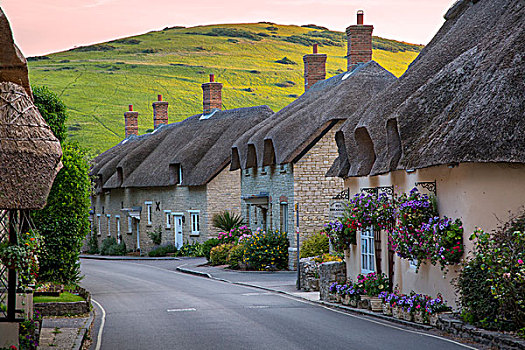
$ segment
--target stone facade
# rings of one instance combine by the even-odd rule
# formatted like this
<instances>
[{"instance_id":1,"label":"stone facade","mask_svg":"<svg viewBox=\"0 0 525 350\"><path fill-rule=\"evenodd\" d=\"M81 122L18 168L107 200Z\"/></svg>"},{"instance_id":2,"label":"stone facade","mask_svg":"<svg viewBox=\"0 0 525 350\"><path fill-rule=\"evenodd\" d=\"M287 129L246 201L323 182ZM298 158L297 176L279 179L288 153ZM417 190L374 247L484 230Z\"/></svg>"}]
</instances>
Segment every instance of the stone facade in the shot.
<instances>
[{"instance_id":1,"label":"stone facade","mask_svg":"<svg viewBox=\"0 0 525 350\"><path fill-rule=\"evenodd\" d=\"M239 172L230 173L228 169L224 169L205 186L176 186L149 188L129 188L108 190L92 198L93 215L92 220L92 227L97 229L99 241L99 247L103 239L109 236L117 238L118 231L128 250L140 250L143 255L152 249L154 245L146 232L152 232L160 227L162 231L162 244L175 244L175 218L182 217L182 243L203 242L216 233L211 230L211 216L216 212L227 210L240 212L240 185ZM199 226L196 232L192 223L192 217L198 216ZM148 223L148 213L150 209L150 215Z\"/></svg>"},{"instance_id":2,"label":"stone facade","mask_svg":"<svg viewBox=\"0 0 525 350\"><path fill-rule=\"evenodd\" d=\"M313 256L308 258L301 258L300 261L299 271L300 279L300 284L301 290L309 292L314 291L319 291L319 264L315 262Z\"/></svg>"},{"instance_id":3,"label":"stone facade","mask_svg":"<svg viewBox=\"0 0 525 350\"><path fill-rule=\"evenodd\" d=\"M207 199L207 212L210 218L207 222L207 231L209 236L212 236L219 232L212 225L212 216L216 213L220 213L226 210L237 214L241 214L241 201L240 170L230 172L226 168L207 184L207 189L206 193Z\"/></svg>"},{"instance_id":4,"label":"stone facade","mask_svg":"<svg viewBox=\"0 0 525 350\"><path fill-rule=\"evenodd\" d=\"M339 193L343 187L344 181L337 177L325 177L325 175L338 155L337 147L335 141L335 133L344 121L340 121L333 127L293 166L294 174L294 200L300 204L300 222L301 240L312 234L321 230L325 222L329 220L329 209L330 199Z\"/></svg>"}]
</instances>

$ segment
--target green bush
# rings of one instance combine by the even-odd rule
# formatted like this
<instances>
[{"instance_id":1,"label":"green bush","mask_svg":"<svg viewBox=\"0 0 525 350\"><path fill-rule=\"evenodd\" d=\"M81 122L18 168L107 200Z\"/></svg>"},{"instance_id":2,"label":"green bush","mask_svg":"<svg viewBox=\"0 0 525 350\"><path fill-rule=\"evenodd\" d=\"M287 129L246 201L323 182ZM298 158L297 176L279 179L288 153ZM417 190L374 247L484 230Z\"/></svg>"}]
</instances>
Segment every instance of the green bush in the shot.
<instances>
[{"instance_id":1,"label":"green bush","mask_svg":"<svg viewBox=\"0 0 525 350\"><path fill-rule=\"evenodd\" d=\"M250 269L261 270L269 270L286 269L288 264L288 250L289 242L286 233L282 233L278 231L272 232L259 231L252 233L251 237L246 238L243 242L246 248L244 257L245 262Z\"/></svg>"},{"instance_id":2,"label":"green bush","mask_svg":"<svg viewBox=\"0 0 525 350\"><path fill-rule=\"evenodd\" d=\"M180 256L189 256L200 257L204 256L202 244L196 241L190 244L191 243L186 243L178 250L177 255Z\"/></svg>"},{"instance_id":3,"label":"green bush","mask_svg":"<svg viewBox=\"0 0 525 350\"><path fill-rule=\"evenodd\" d=\"M222 244L215 247L211 249L210 256L210 263L215 266L218 265L225 265L227 262L227 258L230 250L234 245L230 243L226 244Z\"/></svg>"},{"instance_id":4,"label":"green bush","mask_svg":"<svg viewBox=\"0 0 525 350\"><path fill-rule=\"evenodd\" d=\"M88 243L88 249L87 253L90 254L97 254L100 252L98 244L97 229L95 228L90 237Z\"/></svg>"},{"instance_id":5,"label":"green bush","mask_svg":"<svg viewBox=\"0 0 525 350\"><path fill-rule=\"evenodd\" d=\"M300 248L300 257L303 258L309 257L320 256L324 254L329 252L329 241L328 237L324 234L320 233L315 234L311 235L306 239L303 242Z\"/></svg>"},{"instance_id":6,"label":"green bush","mask_svg":"<svg viewBox=\"0 0 525 350\"><path fill-rule=\"evenodd\" d=\"M172 244L167 244L156 248L152 250L148 253L148 256L153 257L161 257L166 256L169 254L177 253L177 251L176 247Z\"/></svg>"},{"instance_id":7,"label":"green bush","mask_svg":"<svg viewBox=\"0 0 525 350\"><path fill-rule=\"evenodd\" d=\"M242 244L238 244L240 245L233 246L230 250L227 257L226 262L229 266L229 267L233 269L238 269L239 267L239 263L243 262L244 256L245 246Z\"/></svg>"},{"instance_id":8,"label":"green bush","mask_svg":"<svg viewBox=\"0 0 525 350\"><path fill-rule=\"evenodd\" d=\"M202 246L202 251L207 260L210 261L210 253L212 249L213 248L221 243L221 241L217 238L211 238L203 243Z\"/></svg>"},{"instance_id":9,"label":"green bush","mask_svg":"<svg viewBox=\"0 0 525 350\"><path fill-rule=\"evenodd\" d=\"M162 228L160 224L153 232L147 232L148 237L150 238L155 245L160 245L162 241Z\"/></svg>"},{"instance_id":10,"label":"green bush","mask_svg":"<svg viewBox=\"0 0 525 350\"><path fill-rule=\"evenodd\" d=\"M101 255L121 256L126 255L127 252L125 243L123 241L119 244L115 238L113 237L108 237L102 241L102 244L100 250Z\"/></svg>"}]
</instances>

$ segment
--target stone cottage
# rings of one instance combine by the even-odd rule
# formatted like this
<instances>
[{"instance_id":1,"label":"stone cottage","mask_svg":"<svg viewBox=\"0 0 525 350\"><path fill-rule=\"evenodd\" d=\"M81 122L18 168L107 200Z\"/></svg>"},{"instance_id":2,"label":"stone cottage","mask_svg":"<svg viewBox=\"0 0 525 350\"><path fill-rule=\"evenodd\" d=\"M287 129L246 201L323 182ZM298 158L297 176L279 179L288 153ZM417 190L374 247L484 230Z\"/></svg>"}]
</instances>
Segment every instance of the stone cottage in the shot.
<instances>
[{"instance_id":1,"label":"stone cottage","mask_svg":"<svg viewBox=\"0 0 525 350\"><path fill-rule=\"evenodd\" d=\"M168 124L168 103L162 100L161 95L153 105L155 130L151 133L137 136L137 121L138 113L130 108L125 114L126 139L94 159L91 173L96 179L95 194L92 198L92 221L100 240L112 236L125 242L127 247L144 253L151 249L153 244L147 233L160 229L162 233L162 243L171 243L180 248L185 242L205 241L212 232L211 218L213 214L227 210L240 213L240 173L228 171L232 143L247 130L274 113L266 106L221 110L222 103L221 84L214 81L214 76L210 74L210 82L203 84L203 113L192 116L180 122Z\"/></svg>"},{"instance_id":2,"label":"stone cottage","mask_svg":"<svg viewBox=\"0 0 525 350\"><path fill-rule=\"evenodd\" d=\"M318 53L316 44L312 54L304 55L305 75L305 93L289 105L249 130L236 141L232 149L231 171L242 170L241 188L242 210L245 220L253 229L278 230L289 233L291 246L295 246L295 234L294 205L299 204L301 241L309 234L319 231L328 219L329 200L341 190L344 181L336 177L324 177L338 154L333 134L358 108L397 79L372 59L372 26L363 25L363 12L358 12L358 25L351 25L347 30L349 43L348 60L348 71L325 80L326 55Z\"/></svg>"},{"instance_id":3,"label":"stone cottage","mask_svg":"<svg viewBox=\"0 0 525 350\"><path fill-rule=\"evenodd\" d=\"M463 222L466 251L472 250L472 243L467 239L477 226L488 232L523 210L525 202L525 24L525 4L518 0L471 1L461 0L454 4L445 16L446 22L433 39L401 78L356 112L357 117L348 119L336 135L339 157L328 175L341 177L352 195L364 189L393 187L396 193L407 192L416 186L423 192L430 190L436 194L439 213L452 218L460 218ZM376 232L373 236L361 234L355 246L351 246L347 260L348 277L355 278L358 273L365 272L365 256L374 256L371 270L387 273L402 292L414 291L434 295L440 292L452 305L456 301L451 281L457 274L454 265L445 277L439 267L423 264L418 273L409 261L395 256L388 250L386 232Z\"/></svg>"}]
</instances>

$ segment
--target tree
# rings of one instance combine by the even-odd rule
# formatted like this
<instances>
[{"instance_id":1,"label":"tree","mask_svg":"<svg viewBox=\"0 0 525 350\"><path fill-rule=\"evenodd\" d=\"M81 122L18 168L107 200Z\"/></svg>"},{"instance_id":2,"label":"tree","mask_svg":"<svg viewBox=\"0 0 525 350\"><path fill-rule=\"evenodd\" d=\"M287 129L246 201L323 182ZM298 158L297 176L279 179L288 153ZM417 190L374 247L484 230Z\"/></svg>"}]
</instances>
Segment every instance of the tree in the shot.
<instances>
[{"instance_id":1,"label":"tree","mask_svg":"<svg viewBox=\"0 0 525 350\"><path fill-rule=\"evenodd\" d=\"M67 138L67 130L65 124L68 116L67 113L67 109L65 105L55 93L50 90L45 86L34 86L32 87L34 98L34 103L50 127L54 135L58 138L61 144Z\"/></svg>"},{"instance_id":2,"label":"tree","mask_svg":"<svg viewBox=\"0 0 525 350\"><path fill-rule=\"evenodd\" d=\"M62 159L63 167L56 176L45 207L41 210L31 212L36 227L42 235L44 242L43 253L40 257L40 271L39 280L66 283L74 283L80 279L80 269L79 256L83 240L89 231L89 222L88 218L90 203L89 197L91 185L89 175L89 166L85 151L77 143L65 141L66 131L65 122L67 118L65 106L56 95L45 87L33 89L36 101L40 101L37 105L41 114L57 137L61 140L63 155Z\"/></svg>"}]
</instances>

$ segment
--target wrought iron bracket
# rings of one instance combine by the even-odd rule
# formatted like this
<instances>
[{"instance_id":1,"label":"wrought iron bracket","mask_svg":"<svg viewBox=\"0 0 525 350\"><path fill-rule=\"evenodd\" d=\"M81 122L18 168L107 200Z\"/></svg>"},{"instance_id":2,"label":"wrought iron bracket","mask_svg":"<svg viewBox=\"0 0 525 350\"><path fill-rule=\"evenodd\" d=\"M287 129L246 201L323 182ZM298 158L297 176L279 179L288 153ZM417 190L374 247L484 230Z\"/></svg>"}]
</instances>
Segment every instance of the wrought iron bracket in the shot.
<instances>
[{"instance_id":1,"label":"wrought iron bracket","mask_svg":"<svg viewBox=\"0 0 525 350\"><path fill-rule=\"evenodd\" d=\"M393 185L391 186L383 186L377 187L378 191L378 193L384 193L388 195L393 197L394 195L394 187Z\"/></svg>"},{"instance_id":2,"label":"wrought iron bracket","mask_svg":"<svg viewBox=\"0 0 525 350\"><path fill-rule=\"evenodd\" d=\"M419 186L431 192L436 196L437 194L437 181L432 181L434 182L416 182L415 185L417 187Z\"/></svg>"},{"instance_id":3,"label":"wrought iron bracket","mask_svg":"<svg viewBox=\"0 0 525 350\"><path fill-rule=\"evenodd\" d=\"M348 188L342 191L337 195L331 198L333 199L337 199L344 200L344 199L349 200L350 198L350 189Z\"/></svg>"},{"instance_id":4,"label":"wrought iron bracket","mask_svg":"<svg viewBox=\"0 0 525 350\"><path fill-rule=\"evenodd\" d=\"M361 190L359 191L364 192L373 195L377 195L379 191L378 188L379 187L364 187L359 189Z\"/></svg>"}]
</instances>

